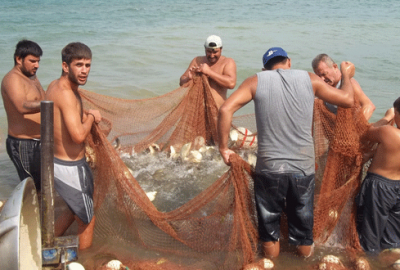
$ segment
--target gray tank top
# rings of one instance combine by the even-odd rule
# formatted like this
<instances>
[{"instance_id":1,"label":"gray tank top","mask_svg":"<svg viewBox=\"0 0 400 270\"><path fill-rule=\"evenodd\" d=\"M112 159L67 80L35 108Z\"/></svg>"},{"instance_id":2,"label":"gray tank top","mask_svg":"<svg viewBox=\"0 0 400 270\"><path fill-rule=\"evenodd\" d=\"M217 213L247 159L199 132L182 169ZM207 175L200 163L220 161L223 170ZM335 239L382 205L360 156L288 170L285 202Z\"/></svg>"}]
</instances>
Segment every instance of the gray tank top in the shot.
<instances>
[{"instance_id":1,"label":"gray tank top","mask_svg":"<svg viewBox=\"0 0 400 270\"><path fill-rule=\"evenodd\" d=\"M254 98L256 119L258 136L258 148L256 168L256 172L285 173L302 173L307 176L315 172L315 162L314 147L312 135L312 126L314 99L314 94L310 78L308 72L301 70L290 70L278 69L271 71L265 71L257 73L258 83L256 93Z\"/></svg>"}]
</instances>

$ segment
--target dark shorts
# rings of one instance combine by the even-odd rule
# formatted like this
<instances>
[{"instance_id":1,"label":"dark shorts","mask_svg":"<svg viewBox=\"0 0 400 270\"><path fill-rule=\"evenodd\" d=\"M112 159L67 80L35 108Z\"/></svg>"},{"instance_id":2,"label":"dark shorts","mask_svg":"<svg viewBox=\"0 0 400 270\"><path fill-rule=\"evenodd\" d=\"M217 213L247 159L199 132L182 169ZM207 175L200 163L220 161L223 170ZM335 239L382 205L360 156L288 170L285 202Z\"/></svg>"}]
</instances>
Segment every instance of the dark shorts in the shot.
<instances>
[{"instance_id":1,"label":"dark shorts","mask_svg":"<svg viewBox=\"0 0 400 270\"><path fill-rule=\"evenodd\" d=\"M21 181L28 177L32 178L35 184L37 190L40 191L41 185L41 174L40 176L41 164L40 166L41 159L40 155L41 149L40 140L34 139L24 139L16 138L12 136L8 135L6 142L6 149L9 156L11 160L15 166L18 174Z\"/></svg>"},{"instance_id":2,"label":"dark shorts","mask_svg":"<svg viewBox=\"0 0 400 270\"><path fill-rule=\"evenodd\" d=\"M295 245L303 245L307 246L313 244L313 208L315 183L314 174L307 176L303 174L296 174L288 173L280 174L264 173L262 174L256 174L254 185L256 206L258 217L258 225L260 240L264 242L274 241L278 241L280 236L280 221L282 212L286 211L288 221L289 237L289 243Z\"/></svg>"},{"instance_id":3,"label":"dark shorts","mask_svg":"<svg viewBox=\"0 0 400 270\"><path fill-rule=\"evenodd\" d=\"M92 219L94 214L93 205L93 176L90 168L84 158L77 161L66 161L54 158L54 181L55 189L63 199L74 214L80 218L84 223L88 224Z\"/></svg>"},{"instance_id":4,"label":"dark shorts","mask_svg":"<svg viewBox=\"0 0 400 270\"><path fill-rule=\"evenodd\" d=\"M400 180L391 180L373 173L368 173L362 184L360 191L355 200L357 205L357 229L361 245L365 251L375 253L387 248L400 248Z\"/></svg>"}]
</instances>

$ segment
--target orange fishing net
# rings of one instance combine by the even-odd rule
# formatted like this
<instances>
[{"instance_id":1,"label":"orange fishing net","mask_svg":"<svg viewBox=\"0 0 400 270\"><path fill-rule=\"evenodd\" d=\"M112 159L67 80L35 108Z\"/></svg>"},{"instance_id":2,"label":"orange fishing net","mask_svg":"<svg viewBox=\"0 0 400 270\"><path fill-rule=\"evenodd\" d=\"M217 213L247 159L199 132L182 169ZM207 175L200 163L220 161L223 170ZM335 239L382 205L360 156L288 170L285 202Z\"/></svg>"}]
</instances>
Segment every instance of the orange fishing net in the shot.
<instances>
[{"instance_id":1,"label":"orange fishing net","mask_svg":"<svg viewBox=\"0 0 400 270\"><path fill-rule=\"evenodd\" d=\"M363 154L367 152L369 143L366 134L369 125L362 112L357 100L354 107L346 109L339 107L336 116L327 109L321 100L316 99L314 107L314 126L313 130L316 158L316 196L315 200L314 237L317 243L326 243L331 236L331 244L339 245L343 247L357 250L361 250L355 225L356 213L354 202L354 198L358 192L361 184L364 163L363 158Z\"/></svg>"},{"instance_id":2,"label":"orange fishing net","mask_svg":"<svg viewBox=\"0 0 400 270\"><path fill-rule=\"evenodd\" d=\"M216 125L218 111L210 91L207 78L197 76L189 87L182 87L160 97L140 100L126 100L105 96L82 90L81 95L85 109L99 109L104 120L98 125L93 127L87 142L87 155L95 177L95 209L96 221L93 246L82 254L90 254L83 259L86 269L99 269L107 260L118 259L131 269L240 269L253 262L257 255L258 239L253 192L252 167L237 154L232 159L232 166L219 177L207 174L207 170L200 172L204 177L213 178L211 184L174 209L160 210L165 202L157 208L146 194L139 182L141 174L137 174L121 159L124 155L129 157L132 163L139 163L133 158L148 155L149 147L157 146L159 155L172 155L172 150L179 152L186 147L190 150L199 150L202 146L200 138L204 138L205 145L216 145L218 141ZM314 134L316 145L317 182L315 213L315 239L317 243L325 243L335 230L336 242L346 247L359 248L355 227L352 200L359 187L362 164L362 152L360 139L368 125L364 118L357 109L340 109L336 117L325 109L318 99L315 104L315 116ZM249 141L256 133L254 114L234 118L233 126L245 139L247 130L254 132ZM149 177L144 184L156 182L155 177ZM247 145L239 141L235 145L236 149ZM248 128L244 132L236 126ZM191 170L198 170L196 165L192 165ZM213 155L220 155L216 149ZM178 158L175 163L184 162Z\"/></svg>"}]
</instances>

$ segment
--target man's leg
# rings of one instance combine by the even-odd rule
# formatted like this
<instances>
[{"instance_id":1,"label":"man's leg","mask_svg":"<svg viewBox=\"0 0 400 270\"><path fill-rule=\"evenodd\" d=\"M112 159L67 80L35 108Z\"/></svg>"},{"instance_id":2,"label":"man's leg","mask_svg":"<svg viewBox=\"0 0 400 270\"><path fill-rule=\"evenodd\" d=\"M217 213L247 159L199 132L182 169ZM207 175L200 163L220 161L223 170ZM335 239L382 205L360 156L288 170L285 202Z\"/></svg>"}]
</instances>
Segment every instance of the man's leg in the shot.
<instances>
[{"instance_id":1,"label":"man's leg","mask_svg":"<svg viewBox=\"0 0 400 270\"><path fill-rule=\"evenodd\" d=\"M393 184L395 180L386 179L378 175L372 173L368 173L362 184L361 189L356 201L357 205L358 224L357 228L361 245L366 252L378 253L381 249L381 242L388 221L390 210L397 200L396 185Z\"/></svg>"},{"instance_id":2,"label":"man's leg","mask_svg":"<svg viewBox=\"0 0 400 270\"><path fill-rule=\"evenodd\" d=\"M274 242L272 241L268 242L263 242L262 245L262 249L265 257L270 258L275 258L279 256L280 250L280 245L279 241Z\"/></svg>"},{"instance_id":3,"label":"man's leg","mask_svg":"<svg viewBox=\"0 0 400 270\"><path fill-rule=\"evenodd\" d=\"M306 258L311 257L314 253L314 244L306 246L307 245L301 245L297 247L297 251L298 255Z\"/></svg>"},{"instance_id":4,"label":"man's leg","mask_svg":"<svg viewBox=\"0 0 400 270\"><path fill-rule=\"evenodd\" d=\"M69 210L71 209L66 209L57 219L55 223L55 235L56 237L64 235L64 234L67 230L72 224L75 219L74 218L74 214Z\"/></svg>"},{"instance_id":5,"label":"man's leg","mask_svg":"<svg viewBox=\"0 0 400 270\"><path fill-rule=\"evenodd\" d=\"M289 231L289 243L297 246L297 254L306 258L312 256L314 252L313 235L313 219L314 221L313 209L314 193L315 185L314 174L306 176L299 174L293 174L290 179L290 188L287 197L287 211Z\"/></svg>"},{"instance_id":6,"label":"man's leg","mask_svg":"<svg viewBox=\"0 0 400 270\"><path fill-rule=\"evenodd\" d=\"M262 243L262 247L265 257L272 258L278 257L280 252L280 245L279 241L280 233L280 221L285 201L284 199L287 187L287 181L285 181L285 175L279 174L256 174L254 185L255 197L258 220L258 228L260 240Z\"/></svg>"},{"instance_id":7,"label":"man's leg","mask_svg":"<svg viewBox=\"0 0 400 270\"><path fill-rule=\"evenodd\" d=\"M78 225L79 244L79 248L80 250L85 249L91 246L92 244L94 227L95 223L95 216L93 216L93 217L89 224L85 224L79 217L75 216L75 220L77 221Z\"/></svg>"}]
</instances>

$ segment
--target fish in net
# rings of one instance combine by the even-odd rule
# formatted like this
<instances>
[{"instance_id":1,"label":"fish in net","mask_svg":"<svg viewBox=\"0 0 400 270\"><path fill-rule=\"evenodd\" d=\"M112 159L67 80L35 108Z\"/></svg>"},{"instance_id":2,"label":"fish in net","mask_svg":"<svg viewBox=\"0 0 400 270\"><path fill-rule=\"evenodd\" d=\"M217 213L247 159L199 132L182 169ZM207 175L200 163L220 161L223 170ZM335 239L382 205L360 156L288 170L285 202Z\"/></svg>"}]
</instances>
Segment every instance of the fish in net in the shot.
<instances>
[{"instance_id":1,"label":"fish in net","mask_svg":"<svg viewBox=\"0 0 400 270\"><path fill-rule=\"evenodd\" d=\"M94 198L96 222L92 247L81 256L86 269L99 269L107 260L118 259L131 269L241 269L255 261L258 253L258 236L253 191L253 168L238 155L232 156L232 166L197 195L175 209L160 211L150 200L121 157L121 152L129 156L144 155L149 146L157 144L160 152L170 153L172 148L177 152L190 142L190 151L196 148L196 138L202 137L207 146L218 145L218 139L216 126L218 110L211 93L207 78L203 76L197 76L188 87L182 87L158 97L138 100L125 100L80 90L85 109L98 109L104 120L93 128L87 140L87 158L92 166L95 179L95 191ZM355 212L353 201L361 183L363 166L363 154L368 151L366 133L369 125L363 116L358 104L348 109L339 108L337 115L330 113L323 105L322 101L315 99L313 132L316 157L316 183L314 237L316 244L323 245L328 244L361 251L355 226ZM244 141L248 136L253 143L256 135L255 118L253 114L234 117L232 127L240 136L243 142L230 144L239 151L251 144ZM285 219L282 223L283 238L285 236ZM118 149L112 144L118 141Z\"/></svg>"}]
</instances>

